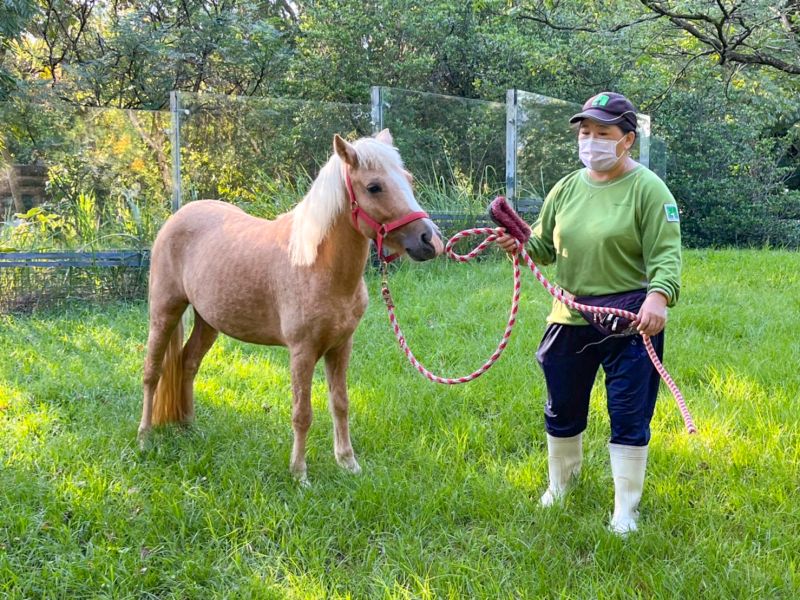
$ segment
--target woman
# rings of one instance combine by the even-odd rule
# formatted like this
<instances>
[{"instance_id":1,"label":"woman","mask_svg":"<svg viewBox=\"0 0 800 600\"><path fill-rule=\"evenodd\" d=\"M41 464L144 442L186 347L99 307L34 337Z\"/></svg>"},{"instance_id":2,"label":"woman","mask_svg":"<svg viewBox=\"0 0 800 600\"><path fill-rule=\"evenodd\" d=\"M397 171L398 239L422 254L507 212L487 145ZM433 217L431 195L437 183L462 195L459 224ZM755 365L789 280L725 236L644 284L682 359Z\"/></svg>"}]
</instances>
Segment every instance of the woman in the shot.
<instances>
[{"instance_id":1,"label":"woman","mask_svg":"<svg viewBox=\"0 0 800 600\"><path fill-rule=\"evenodd\" d=\"M636 109L623 95L606 91L591 97L570 121L578 130L579 155L586 168L571 173L557 183L546 197L526 250L538 264L556 263L555 283L585 303L613 304L620 296L598 297L630 291L622 297L634 303L624 307L639 316L631 335L609 335L592 326L582 315L555 300L536 356L545 374L548 396L544 412L548 446L549 485L540 502L547 507L563 496L571 478L579 473L582 457L581 436L586 427L590 394L599 366L603 365L611 427L609 451L615 490L615 507L609 528L620 535L635 530L645 473L651 422L660 379L637 332L650 336L657 353L662 357L667 308L675 304L679 296L681 259L679 217L676 202L662 179L629 157L636 138ZM515 239L505 234L497 242L510 253L516 251Z\"/></svg>"}]
</instances>

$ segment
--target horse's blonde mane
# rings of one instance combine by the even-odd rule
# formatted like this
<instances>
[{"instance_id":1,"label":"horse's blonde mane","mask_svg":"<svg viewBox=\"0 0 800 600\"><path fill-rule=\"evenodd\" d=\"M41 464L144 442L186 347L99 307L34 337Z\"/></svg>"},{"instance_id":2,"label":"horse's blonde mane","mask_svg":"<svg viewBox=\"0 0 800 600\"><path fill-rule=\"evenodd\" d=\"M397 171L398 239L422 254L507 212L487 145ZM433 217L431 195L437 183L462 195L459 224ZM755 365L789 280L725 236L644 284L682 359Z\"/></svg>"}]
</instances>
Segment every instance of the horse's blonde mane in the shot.
<instances>
[{"instance_id":1,"label":"horse's blonde mane","mask_svg":"<svg viewBox=\"0 0 800 600\"><path fill-rule=\"evenodd\" d=\"M289 246L290 261L296 266L309 266L315 261L320 243L324 240L336 218L341 214L347 204L347 200L341 159L335 152L323 167L305 197L293 210L293 220ZM362 168L373 169L382 167L390 171L392 168L403 169L402 161L396 148L372 138L363 138L352 143L357 153L359 164Z\"/></svg>"}]
</instances>

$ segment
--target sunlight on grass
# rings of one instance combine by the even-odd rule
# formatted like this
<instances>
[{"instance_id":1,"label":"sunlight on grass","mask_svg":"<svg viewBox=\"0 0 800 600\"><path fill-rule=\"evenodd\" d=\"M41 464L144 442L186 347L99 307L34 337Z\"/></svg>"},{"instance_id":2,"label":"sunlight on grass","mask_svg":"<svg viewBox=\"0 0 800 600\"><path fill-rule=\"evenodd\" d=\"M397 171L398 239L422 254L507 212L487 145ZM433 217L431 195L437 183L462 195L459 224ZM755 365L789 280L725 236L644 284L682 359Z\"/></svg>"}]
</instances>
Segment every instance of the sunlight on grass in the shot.
<instances>
[{"instance_id":1,"label":"sunlight on grass","mask_svg":"<svg viewBox=\"0 0 800 600\"><path fill-rule=\"evenodd\" d=\"M16 386L5 380L0 380L0 415L5 415L10 410L24 400L25 396L25 392Z\"/></svg>"},{"instance_id":2,"label":"sunlight on grass","mask_svg":"<svg viewBox=\"0 0 800 600\"><path fill-rule=\"evenodd\" d=\"M141 405L141 369L147 332L146 309L142 304L72 307L64 312L0 318L0 346L7 350L0 372L0 595L14 597L198 597L335 598L660 597L794 597L798 589L800 462L800 377L792 358L800 354L790 323L800 322L797 304L762 303L764 280L781 287L786 297L798 297L800 262L792 252L686 252L686 278L681 304L671 311L665 364L683 391L700 433L688 436L673 399L663 385L657 402L640 533L623 542L605 529L614 500L607 452L608 422L601 378L592 393L582 475L562 506L546 511L537 506L548 477L542 415L545 389L534 355L550 303L541 286L526 275L518 327L505 354L490 372L466 386L439 386L420 378L397 347L372 272L366 278L373 300L356 335L349 377L352 440L364 473L355 478L335 465L324 369L318 365L313 382L314 420L307 443L311 489L298 488L287 471L291 442L291 388L287 351L243 344L223 337L209 353L195 385L197 417L192 427L161 427L146 452L137 449L136 432ZM445 374L462 375L479 366L500 338L510 302L511 270L507 260L490 260L468 266L439 263L399 266L390 276L401 323L413 350Z\"/></svg>"}]
</instances>

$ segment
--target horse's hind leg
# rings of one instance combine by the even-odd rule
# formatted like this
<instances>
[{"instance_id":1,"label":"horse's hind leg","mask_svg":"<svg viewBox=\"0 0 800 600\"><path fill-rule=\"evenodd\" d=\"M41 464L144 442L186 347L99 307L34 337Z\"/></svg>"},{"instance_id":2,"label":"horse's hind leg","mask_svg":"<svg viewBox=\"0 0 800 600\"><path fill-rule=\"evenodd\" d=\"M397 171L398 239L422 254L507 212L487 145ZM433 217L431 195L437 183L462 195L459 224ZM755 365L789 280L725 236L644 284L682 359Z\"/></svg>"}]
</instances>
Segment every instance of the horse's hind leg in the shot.
<instances>
[{"instance_id":1,"label":"horse's hind leg","mask_svg":"<svg viewBox=\"0 0 800 600\"><path fill-rule=\"evenodd\" d=\"M346 373L352 346L352 336L344 344L328 351L325 355L326 374L329 388L329 406L333 419L334 451L335 457L339 465L354 473L359 473L361 469L355 457L350 439L348 418L349 406L349 401L346 384Z\"/></svg>"},{"instance_id":2,"label":"horse's hind leg","mask_svg":"<svg viewBox=\"0 0 800 600\"><path fill-rule=\"evenodd\" d=\"M183 406L188 409L185 419L188 423L194 415L193 383L203 358L213 345L219 332L208 324L195 310L194 315L194 324L192 332L183 350L182 360L183 368L181 390L183 397Z\"/></svg>"},{"instance_id":3,"label":"horse's hind leg","mask_svg":"<svg viewBox=\"0 0 800 600\"><path fill-rule=\"evenodd\" d=\"M290 466L291 473L304 485L308 485L306 462L305 458L307 433L312 421L311 390L313 371L319 356L311 349L300 347L290 347L290 354L293 403L292 422L294 433L294 440Z\"/></svg>"},{"instance_id":4,"label":"horse's hind leg","mask_svg":"<svg viewBox=\"0 0 800 600\"><path fill-rule=\"evenodd\" d=\"M140 444L144 442L152 426L153 414L153 401L158 383L162 373L164 357L174 333L183 331L180 324L183 313L188 305L186 300L156 304L151 297L150 316L150 322L143 377L144 398L142 415L139 428L139 436Z\"/></svg>"}]
</instances>

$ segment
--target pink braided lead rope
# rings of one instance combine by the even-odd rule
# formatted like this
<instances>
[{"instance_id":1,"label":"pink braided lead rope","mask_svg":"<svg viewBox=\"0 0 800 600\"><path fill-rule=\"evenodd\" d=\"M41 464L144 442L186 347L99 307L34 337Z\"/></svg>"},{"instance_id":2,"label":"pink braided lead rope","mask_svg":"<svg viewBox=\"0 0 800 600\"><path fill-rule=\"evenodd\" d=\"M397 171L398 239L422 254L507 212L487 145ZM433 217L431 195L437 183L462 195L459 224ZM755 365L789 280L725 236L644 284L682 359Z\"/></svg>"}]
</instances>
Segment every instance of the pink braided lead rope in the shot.
<instances>
[{"instance_id":1,"label":"pink braided lead rope","mask_svg":"<svg viewBox=\"0 0 800 600\"><path fill-rule=\"evenodd\" d=\"M388 285L388 275L386 269L386 263L382 261L382 295L387 307L391 324L399 344L411 363L423 376L436 383L451 385L469 382L481 376L497 361L506 347L516 321L519 304L521 285L521 278L519 262L519 255L515 254L513 262L514 272L514 290L508 322L502 338L495 351L490 357L480 368L468 375L454 378L447 378L438 376L432 373L419 362L408 346L400 328L394 310L394 305ZM468 262L486 249L503 232L490 228L476 228L462 231L453 236L448 242L445 249L449 257L460 262ZM452 248L456 241L468 236L486 234L487 238L466 255L460 255L454 252Z\"/></svg>"},{"instance_id":2,"label":"pink braided lead rope","mask_svg":"<svg viewBox=\"0 0 800 600\"><path fill-rule=\"evenodd\" d=\"M437 383L451 385L465 383L476 379L486 372L499 358L507 346L515 323L519 305L521 282L519 259L522 257L536 278L552 296L569 307L579 311L620 316L632 321L637 321L637 315L629 311L608 307L589 306L576 302L565 295L562 289L551 284L543 275L525 250L523 244L519 243L518 250L513 256L514 280L514 290L508 322L502 338L495 351L480 368L466 376L451 378L440 377L432 373L419 362L410 349L400 328L394 310L394 303L389 289L386 263L382 263L382 296L386 305L392 327L399 344L414 368L429 380ZM458 232L448 242L444 250L451 259L461 262L468 262L482 252L504 232L501 228L474 228ZM688 433L696 433L697 429L680 390L659 359L649 337L645 334L640 334L651 361L675 399ZM481 243L466 255L460 255L454 252L453 246L458 240L473 235L487 235Z\"/></svg>"}]
</instances>

